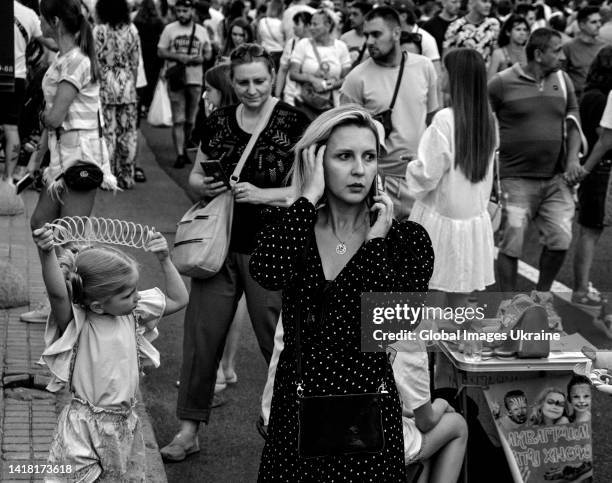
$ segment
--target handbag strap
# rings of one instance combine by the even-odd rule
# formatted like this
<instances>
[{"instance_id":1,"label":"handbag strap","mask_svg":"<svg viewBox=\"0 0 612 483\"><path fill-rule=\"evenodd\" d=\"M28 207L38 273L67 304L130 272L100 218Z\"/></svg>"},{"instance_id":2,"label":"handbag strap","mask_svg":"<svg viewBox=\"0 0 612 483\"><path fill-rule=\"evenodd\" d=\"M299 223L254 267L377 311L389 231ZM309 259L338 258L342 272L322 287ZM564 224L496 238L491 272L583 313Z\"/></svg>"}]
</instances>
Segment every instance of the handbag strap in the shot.
<instances>
[{"instance_id":1,"label":"handbag strap","mask_svg":"<svg viewBox=\"0 0 612 483\"><path fill-rule=\"evenodd\" d=\"M196 25L195 21L193 21L193 25L192 30L190 37L187 53L187 55L191 55L191 51L193 44L195 35Z\"/></svg>"},{"instance_id":2,"label":"handbag strap","mask_svg":"<svg viewBox=\"0 0 612 483\"><path fill-rule=\"evenodd\" d=\"M246 146L230 178L230 185L233 189L234 186L239 180L241 172L259 137L265 128L278 101L278 98L271 97L268 101Z\"/></svg>"},{"instance_id":3,"label":"handbag strap","mask_svg":"<svg viewBox=\"0 0 612 483\"><path fill-rule=\"evenodd\" d=\"M319 65L319 69L321 69L322 61L321 57L315 42L311 37L309 40L311 44L316 58Z\"/></svg>"},{"instance_id":4,"label":"handbag strap","mask_svg":"<svg viewBox=\"0 0 612 483\"><path fill-rule=\"evenodd\" d=\"M363 58L365 51L367 42L365 41L364 41L362 46L359 51L358 56L352 65L352 68L356 67L360 63Z\"/></svg>"},{"instance_id":5,"label":"handbag strap","mask_svg":"<svg viewBox=\"0 0 612 483\"><path fill-rule=\"evenodd\" d=\"M406 56L406 52L402 52L402 58L400 64L398 75L392 99L388 110L392 110L395 104L399 89L403 74L405 64Z\"/></svg>"},{"instance_id":6,"label":"handbag strap","mask_svg":"<svg viewBox=\"0 0 612 483\"><path fill-rule=\"evenodd\" d=\"M15 26L17 27L23 37L27 46L28 42L29 44L30 38L27 31L21 22L20 22L16 16L15 15L14 20Z\"/></svg>"}]
</instances>

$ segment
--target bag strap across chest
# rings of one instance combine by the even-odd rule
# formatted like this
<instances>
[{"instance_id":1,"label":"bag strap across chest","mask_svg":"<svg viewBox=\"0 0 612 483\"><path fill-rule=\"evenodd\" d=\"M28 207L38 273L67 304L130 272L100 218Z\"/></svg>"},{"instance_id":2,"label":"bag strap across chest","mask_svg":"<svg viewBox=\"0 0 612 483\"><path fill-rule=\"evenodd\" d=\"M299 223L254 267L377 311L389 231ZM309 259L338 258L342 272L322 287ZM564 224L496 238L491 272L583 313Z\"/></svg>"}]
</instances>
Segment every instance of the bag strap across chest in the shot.
<instances>
[{"instance_id":1,"label":"bag strap across chest","mask_svg":"<svg viewBox=\"0 0 612 483\"><path fill-rule=\"evenodd\" d=\"M245 165L259 137L267 125L273 111L278 101L278 98L271 97L266 104L265 109L262 113L252 134L230 178L230 185L232 189L239 180L241 172Z\"/></svg>"},{"instance_id":2,"label":"bag strap across chest","mask_svg":"<svg viewBox=\"0 0 612 483\"><path fill-rule=\"evenodd\" d=\"M403 75L404 68L407 54L404 52L402 52L402 58L400 64L398 75L395 86L393 96L391 102L389 106L389 110L392 110L395 104L399 90L399 89Z\"/></svg>"}]
</instances>

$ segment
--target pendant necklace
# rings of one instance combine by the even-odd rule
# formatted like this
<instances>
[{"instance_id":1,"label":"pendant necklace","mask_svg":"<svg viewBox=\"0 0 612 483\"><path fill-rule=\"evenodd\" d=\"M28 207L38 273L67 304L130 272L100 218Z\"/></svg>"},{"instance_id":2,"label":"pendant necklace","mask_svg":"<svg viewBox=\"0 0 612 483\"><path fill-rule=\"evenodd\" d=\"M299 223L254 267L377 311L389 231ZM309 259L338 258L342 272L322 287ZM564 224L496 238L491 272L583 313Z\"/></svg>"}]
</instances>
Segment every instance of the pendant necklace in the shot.
<instances>
[{"instance_id":1,"label":"pendant necklace","mask_svg":"<svg viewBox=\"0 0 612 483\"><path fill-rule=\"evenodd\" d=\"M338 255L342 255L346 253L347 250L346 245L343 241L342 241L336 236L339 242L336 246L335 250Z\"/></svg>"},{"instance_id":2,"label":"pendant necklace","mask_svg":"<svg viewBox=\"0 0 612 483\"><path fill-rule=\"evenodd\" d=\"M342 241L337 235L334 228L332 226L332 232L334 236L335 236L339 243L336 245L335 250L338 255L344 255L347 251L346 242L347 242L351 240L354 234L364 225L362 224L354 230L352 232L350 236L346 241Z\"/></svg>"}]
</instances>

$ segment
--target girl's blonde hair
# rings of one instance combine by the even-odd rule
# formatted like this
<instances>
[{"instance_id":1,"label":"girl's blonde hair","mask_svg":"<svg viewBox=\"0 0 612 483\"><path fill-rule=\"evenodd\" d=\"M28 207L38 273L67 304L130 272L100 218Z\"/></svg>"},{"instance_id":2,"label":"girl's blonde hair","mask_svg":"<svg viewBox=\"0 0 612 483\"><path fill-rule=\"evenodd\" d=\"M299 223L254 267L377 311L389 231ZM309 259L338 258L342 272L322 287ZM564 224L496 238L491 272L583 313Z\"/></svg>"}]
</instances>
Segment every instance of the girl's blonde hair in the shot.
<instances>
[{"instance_id":1,"label":"girl's blonde hair","mask_svg":"<svg viewBox=\"0 0 612 483\"><path fill-rule=\"evenodd\" d=\"M535 402L529 418L530 425L535 425L535 426L544 424L544 417L542 411L542 407L545 402L546 398L551 394L558 394L563 396L565 402L564 407L564 411L561 417L565 416L567 413L567 398L563 390L557 387L551 387L546 388L540 393Z\"/></svg>"},{"instance_id":2,"label":"girl's blonde hair","mask_svg":"<svg viewBox=\"0 0 612 483\"><path fill-rule=\"evenodd\" d=\"M105 246L85 247L77 251L67 250L59 260L60 266L64 275L69 296L72 302L81 305L86 305L94 301L105 301L112 296L126 289L133 275L138 274L138 266L135 260L123 252L114 248Z\"/></svg>"},{"instance_id":3,"label":"girl's blonde hair","mask_svg":"<svg viewBox=\"0 0 612 483\"><path fill-rule=\"evenodd\" d=\"M381 138L379 128L370 113L360 106L356 104L347 104L329 110L323 113L312 122L306 130L301 138L296 144L294 148L295 154L294 162L289 172L287 177L290 181L297 198L302 191L304 183L304 163L302 157L303 152L313 145L319 146L326 144L335 129L345 126L353 126L366 128L371 130L376 139L376 146L377 154L380 153Z\"/></svg>"}]
</instances>

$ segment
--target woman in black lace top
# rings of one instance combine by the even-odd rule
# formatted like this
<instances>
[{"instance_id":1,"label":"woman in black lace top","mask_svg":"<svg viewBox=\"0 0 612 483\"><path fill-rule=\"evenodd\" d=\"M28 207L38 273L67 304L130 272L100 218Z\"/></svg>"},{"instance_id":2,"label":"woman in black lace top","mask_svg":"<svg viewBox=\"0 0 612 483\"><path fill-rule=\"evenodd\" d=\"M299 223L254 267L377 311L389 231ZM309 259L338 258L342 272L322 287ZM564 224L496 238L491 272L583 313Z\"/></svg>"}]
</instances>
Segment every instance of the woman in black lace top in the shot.
<instances>
[{"instance_id":1,"label":"woman in black lace top","mask_svg":"<svg viewBox=\"0 0 612 483\"><path fill-rule=\"evenodd\" d=\"M239 300L245 294L247 307L262 354L268 363L272 354L274 333L279 316L281 301L280 293L265 290L251 278L248 268L249 258L256 244L256 233L265 226L264 209L271 206L288 206L292 199L292 189L283 185L293 163L292 149L303 133L308 121L302 113L288 104L279 101L274 106L266 126L259 136L240 174L240 181L233 187L234 204L229 253L221 270L211 278L201 279L192 278L189 303L186 310L183 340L183 358L177 407L177 415L181 424L180 431L171 442L160 450L163 458L169 461L182 461L187 456L199 451L197 432L201 422L208 423L210 414L218 367L227 334ZM255 44L244 44L231 53L231 81L240 104L223 107L213 112L207 119L200 134L201 144L190 178L190 187L201 199L211 199L227 190L226 183L206 174L199 162L209 160L218 160L227 178L232 174L271 99L274 73L272 60L263 48Z\"/></svg>"},{"instance_id":2,"label":"woman in black lace top","mask_svg":"<svg viewBox=\"0 0 612 483\"><path fill-rule=\"evenodd\" d=\"M259 472L259 481L404 481L404 470L401 407L389 365L384 353L365 353L360 351L360 296L362 292L403 291L426 291L433 266L433 252L428 235L420 225L409 221L399 222L393 220L393 204L386 194L375 195L379 136L371 116L357 105L347 105L327 111L314 121L296 146L293 181L297 199L279 222L263 231L250 262L251 275L266 289L283 291L284 348L277 367L268 436ZM388 390L382 399L382 415L385 446L381 452L305 459L298 455L298 419L296 326L298 313L321 313L316 319L300 320L303 395L335 395L377 392L382 379Z\"/></svg>"}]
</instances>

